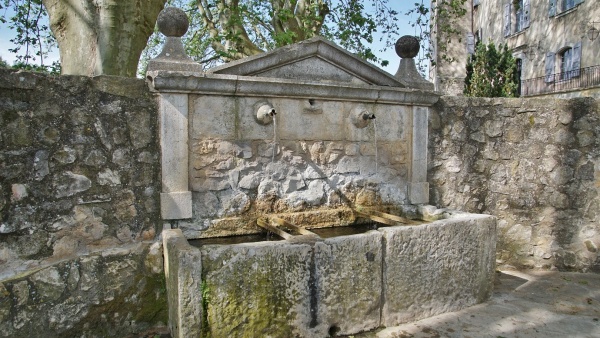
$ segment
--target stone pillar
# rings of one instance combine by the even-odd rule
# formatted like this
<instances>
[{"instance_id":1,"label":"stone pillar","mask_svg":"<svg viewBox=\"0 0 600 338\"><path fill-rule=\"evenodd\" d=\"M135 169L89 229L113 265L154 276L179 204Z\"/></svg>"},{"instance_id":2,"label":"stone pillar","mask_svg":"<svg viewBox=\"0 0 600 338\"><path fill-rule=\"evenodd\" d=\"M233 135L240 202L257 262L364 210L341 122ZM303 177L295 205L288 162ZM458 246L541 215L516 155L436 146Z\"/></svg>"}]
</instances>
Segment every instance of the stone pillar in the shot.
<instances>
[{"instance_id":1,"label":"stone pillar","mask_svg":"<svg viewBox=\"0 0 600 338\"><path fill-rule=\"evenodd\" d=\"M428 118L429 108L414 105L412 113L413 117L412 134L412 150L411 173L411 179L409 187L409 199L411 204L425 204L429 202L429 186L427 180L427 158L428 136Z\"/></svg>"},{"instance_id":2,"label":"stone pillar","mask_svg":"<svg viewBox=\"0 0 600 338\"><path fill-rule=\"evenodd\" d=\"M412 111L412 139L410 180L408 189L410 203L415 204L424 204L429 202L429 186L427 180L427 151L428 129L428 108L420 106L413 106ZM398 70L394 76L397 79L405 82L411 88L433 91L434 84L424 79L418 71L415 64L414 57L418 55L420 47L417 37L407 35L398 39L395 45L397 55L402 57Z\"/></svg>"},{"instance_id":3,"label":"stone pillar","mask_svg":"<svg viewBox=\"0 0 600 338\"><path fill-rule=\"evenodd\" d=\"M189 190L188 173L189 152L188 147L188 94L161 94L159 99L160 127L161 162L162 182L161 205L161 214L163 219L184 219L192 217L192 196Z\"/></svg>"},{"instance_id":4,"label":"stone pillar","mask_svg":"<svg viewBox=\"0 0 600 338\"><path fill-rule=\"evenodd\" d=\"M188 173L189 152L188 145L188 95L176 93L161 93L159 97L160 129L161 161L162 178L161 211L162 218L167 220L192 218L192 194L189 190ZM161 72L202 72L201 66L186 55L181 39L189 27L189 23L186 13L177 8L167 7L158 15L157 24L159 31L166 36L166 42L160 55L154 59L149 61L147 73L147 77L152 78Z\"/></svg>"}]
</instances>

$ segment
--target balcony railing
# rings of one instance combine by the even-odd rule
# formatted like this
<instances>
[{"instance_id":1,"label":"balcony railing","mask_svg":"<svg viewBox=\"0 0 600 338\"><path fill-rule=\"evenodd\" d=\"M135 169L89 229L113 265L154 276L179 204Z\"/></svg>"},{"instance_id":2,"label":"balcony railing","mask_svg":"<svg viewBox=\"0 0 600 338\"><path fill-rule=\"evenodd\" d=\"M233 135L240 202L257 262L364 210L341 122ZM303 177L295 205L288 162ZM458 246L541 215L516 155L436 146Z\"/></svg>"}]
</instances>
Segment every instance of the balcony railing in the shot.
<instances>
[{"instance_id":1,"label":"balcony railing","mask_svg":"<svg viewBox=\"0 0 600 338\"><path fill-rule=\"evenodd\" d=\"M587 88L595 86L600 86L600 65L581 69L534 78L521 81L521 96L531 96L543 94Z\"/></svg>"}]
</instances>

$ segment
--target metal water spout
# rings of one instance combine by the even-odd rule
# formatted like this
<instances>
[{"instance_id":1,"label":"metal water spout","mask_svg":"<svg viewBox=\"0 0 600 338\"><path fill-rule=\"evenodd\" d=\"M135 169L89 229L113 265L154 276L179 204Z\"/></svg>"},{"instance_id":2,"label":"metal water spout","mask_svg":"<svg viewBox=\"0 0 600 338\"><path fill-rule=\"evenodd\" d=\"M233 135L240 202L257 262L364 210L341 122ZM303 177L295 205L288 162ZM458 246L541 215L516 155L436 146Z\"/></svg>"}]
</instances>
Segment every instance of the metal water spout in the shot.
<instances>
[{"instance_id":1,"label":"metal water spout","mask_svg":"<svg viewBox=\"0 0 600 338\"><path fill-rule=\"evenodd\" d=\"M372 120L376 118L374 114L372 113L364 112L362 117L364 121L365 120Z\"/></svg>"},{"instance_id":2,"label":"metal water spout","mask_svg":"<svg viewBox=\"0 0 600 338\"><path fill-rule=\"evenodd\" d=\"M256 117L259 123L264 125L268 125L272 122L274 117L277 113L273 106L269 104L262 104L257 110Z\"/></svg>"},{"instance_id":3,"label":"metal water spout","mask_svg":"<svg viewBox=\"0 0 600 338\"><path fill-rule=\"evenodd\" d=\"M354 126L360 129L367 127L370 123L371 121L375 119L375 114L374 114L370 112L366 109L363 107L359 106L354 109L355 110L351 113L352 121L354 125Z\"/></svg>"}]
</instances>

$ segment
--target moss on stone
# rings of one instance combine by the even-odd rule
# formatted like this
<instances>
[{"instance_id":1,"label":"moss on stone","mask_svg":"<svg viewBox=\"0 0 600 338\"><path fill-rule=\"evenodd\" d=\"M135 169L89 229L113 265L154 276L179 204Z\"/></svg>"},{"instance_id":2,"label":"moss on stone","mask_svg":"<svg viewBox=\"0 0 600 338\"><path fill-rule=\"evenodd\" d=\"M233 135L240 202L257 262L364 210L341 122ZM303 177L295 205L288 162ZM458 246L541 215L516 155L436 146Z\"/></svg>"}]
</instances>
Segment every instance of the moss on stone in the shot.
<instances>
[{"instance_id":1,"label":"moss on stone","mask_svg":"<svg viewBox=\"0 0 600 338\"><path fill-rule=\"evenodd\" d=\"M207 259L210 254L203 255L203 303L207 323L203 324L205 337L248 337L259 336L294 337L294 322L297 318L294 308L305 299L290 285L299 268L299 259L302 259L303 252L287 253L283 256L274 244L272 247L252 248L252 252L244 252L238 249L224 250Z\"/></svg>"}]
</instances>

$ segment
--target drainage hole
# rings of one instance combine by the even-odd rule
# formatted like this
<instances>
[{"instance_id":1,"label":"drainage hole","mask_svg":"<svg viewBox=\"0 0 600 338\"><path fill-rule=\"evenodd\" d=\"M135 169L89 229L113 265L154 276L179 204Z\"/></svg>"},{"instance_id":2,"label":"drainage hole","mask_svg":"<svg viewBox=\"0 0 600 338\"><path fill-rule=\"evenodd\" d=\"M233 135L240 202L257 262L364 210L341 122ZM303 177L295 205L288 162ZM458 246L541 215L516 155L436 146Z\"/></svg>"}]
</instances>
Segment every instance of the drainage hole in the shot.
<instances>
[{"instance_id":1,"label":"drainage hole","mask_svg":"<svg viewBox=\"0 0 600 338\"><path fill-rule=\"evenodd\" d=\"M371 262L374 261L375 257L375 254L371 252L367 252L366 255L366 257L367 261Z\"/></svg>"},{"instance_id":2,"label":"drainage hole","mask_svg":"<svg viewBox=\"0 0 600 338\"><path fill-rule=\"evenodd\" d=\"M333 325L333 326L330 327L328 331L329 337L336 337L341 330L338 326Z\"/></svg>"}]
</instances>

